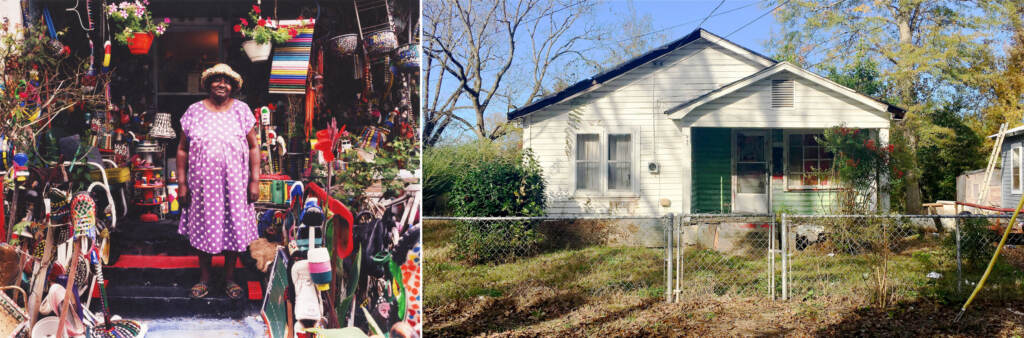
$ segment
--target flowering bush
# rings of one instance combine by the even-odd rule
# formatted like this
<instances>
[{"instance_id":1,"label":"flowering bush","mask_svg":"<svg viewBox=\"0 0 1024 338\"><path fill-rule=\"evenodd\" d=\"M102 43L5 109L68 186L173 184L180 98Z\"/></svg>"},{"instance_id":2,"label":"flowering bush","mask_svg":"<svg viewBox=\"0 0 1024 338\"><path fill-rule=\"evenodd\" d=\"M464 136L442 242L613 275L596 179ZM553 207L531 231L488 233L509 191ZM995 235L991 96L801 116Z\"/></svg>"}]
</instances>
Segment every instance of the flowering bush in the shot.
<instances>
[{"instance_id":1,"label":"flowering bush","mask_svg":"<svg viewBox=\"0 0 1024 338\"><path fill-rule=\"evenodd\" d=\"M829 151L836 155L833 167L840 184L844 185L853 196L846 202L853 203L860 202L877 192L889 190L892 184L902 179L905 173L897 166L895 155L898 149L893 144L881 145L870 134L867 130L848 128L842 125L826 129L820 143ZM884 175L888 175L888 180L878 180Z\"/></svg>"},{"instance_id":2,"label":"flowering bush","mask_svg":"<svg viewBox=\"0 0 1024 338\"><path fill-rule=\"evenodd\" d=\"M124 45L128 44L127 40L136 33L149 33L160 36L166 32L167 27L170 22L170 18L164 18L163 22L159 23L154 23L151 13L147 8L149 4L148 0L135 1L133 2L122 2L115 4L111 4L106 7L109 20L117 27L124 27L119 32L115 29L115 39L120 43Z\"/></svg>"},{"instance_id":3,"label":"flowering bush","mask_svg":"<svg viewBox=\"0 0 1024 338\"><path fill-rule=\"evenodd\" d=\"M240 18L240 24L234 25L233 30L241 33L243 37L248 37L254 40L258 44L262 44L270 42L277 44L284 43L299 33L293 28L286 28L282 27L274 28L272 23L268 20L260 16L261 11L258 5L253 5L252 9L249 13L249 19L244 18Z\"/></svg>"}]
</instances>

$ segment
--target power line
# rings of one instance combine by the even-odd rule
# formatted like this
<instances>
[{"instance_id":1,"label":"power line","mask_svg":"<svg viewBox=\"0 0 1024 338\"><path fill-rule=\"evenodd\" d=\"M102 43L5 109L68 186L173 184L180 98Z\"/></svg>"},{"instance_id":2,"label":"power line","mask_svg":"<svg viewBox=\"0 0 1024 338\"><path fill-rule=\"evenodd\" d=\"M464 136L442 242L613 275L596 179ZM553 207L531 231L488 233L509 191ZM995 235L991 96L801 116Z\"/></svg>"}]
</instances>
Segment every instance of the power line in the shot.
<instances>
[{"instance_id":1,"label":"power line","mask_svg":"<svg viewBox=\"0 0 1024 338\"><path fill-rule=\"evenodd\" d=\"M786 0L773 8L754 19L741 26L735 30L724 36L728 37L752 24L767 15L773 13L773 12L786 4L792 0Z\"/></svg>"},{"instance_id":2,"label":"power line","mask_svg":"<svg viewBox=\"0 0 1024 338\"><path fill-rule=\"evenodd\" d=\"M619 40L619 42L622 42L658 33L673 29L691 24L699 20L696 19L688 21L682 23L660 29ZM723 15L743 9L761 3L759 2L751 2L751 3L727 10L713 15L709 15L707 18L715 17Z\"/></svg>"},{"instance_id":3,"label":"power line","mask_svg":"<svg viewBox=\"0 0 1024 338\"><path fill-rule=\"evenodd\" d=\"M718 8L720 8L723 3L724 5L725 0L721 0L715 8L706 16L704 18L697 27L698 28L699 28L716 12Z\"/></svg>"}]
</instances>

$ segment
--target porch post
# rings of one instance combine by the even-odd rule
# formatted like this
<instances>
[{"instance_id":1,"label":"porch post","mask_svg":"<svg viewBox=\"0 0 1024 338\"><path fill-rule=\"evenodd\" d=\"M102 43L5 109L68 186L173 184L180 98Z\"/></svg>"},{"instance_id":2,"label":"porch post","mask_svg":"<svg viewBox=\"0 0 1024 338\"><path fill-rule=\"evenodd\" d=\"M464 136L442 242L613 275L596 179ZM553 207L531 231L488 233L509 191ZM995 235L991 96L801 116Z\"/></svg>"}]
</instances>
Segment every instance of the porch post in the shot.
<instances>
[{"instance_id":1,"label":"porch post","mask_svg":"<svg viewBox=\"0 0 1024 338\"><path fill-rule=\"evenodd\" d=\"M680 128L680 140L683 150L680 157L681 193L679 212L682 214L691 214L692 180L692 129L686 125Z\"/></svg>"},{"instance_id":2,"label":"porch post","mask_svg":"<svg viewBox=\"0 0 1024 338\"><path fill-rule=\"evenodd\" d=\"M878 186L883 188L878 189L878 211L882 213L888 213L890 209L890 193L888 185L888 172L882 172L879 176ZM883 149L889 145L889 128L880 128L878 131L879 147Z\"/></svg>"}]
</instances>

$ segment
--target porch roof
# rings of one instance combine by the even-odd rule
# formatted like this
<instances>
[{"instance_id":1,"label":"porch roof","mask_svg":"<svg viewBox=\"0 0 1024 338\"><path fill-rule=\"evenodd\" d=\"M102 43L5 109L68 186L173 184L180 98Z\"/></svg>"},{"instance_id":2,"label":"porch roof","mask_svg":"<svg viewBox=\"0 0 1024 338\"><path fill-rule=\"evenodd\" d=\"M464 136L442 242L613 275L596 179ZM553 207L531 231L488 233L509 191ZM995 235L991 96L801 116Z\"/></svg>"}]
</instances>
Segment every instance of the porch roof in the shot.
<instances>
[{"instance_id":1,"label":"porch roof","mask_svg":"<svg viewBox=\"0 0 1024 338\"><path fill-rule=\"evenodd\" d=\"M775 74L785 71L830 89L845 96L869 106L890 113L893 119L903 119L905 109L863 94L787 62L780 62L758 72L711 91L691 100L670 108L664 112L672 119L680 119L698 107L746 87Z\"/></svg>"},{"instance_id":2,"label":"porch roof","mask_svg":"<svg viewBox=\"0 0 1024 338\"><path fill-rule=\"evenodd\" d=\"M657 59L667 54L702 38L709 42L748 57L752 61L765 66L769 66L777 63L777 61L711 33L701 28L697 28L696 30L679 39L649 51L614 67L591 77L577 82L560 91L536 100L507 114L507 120L511 121L524 116L551 105L559 103L598 88L603 84L616 78L640 66Z\"/></svg>"}]
</instances>

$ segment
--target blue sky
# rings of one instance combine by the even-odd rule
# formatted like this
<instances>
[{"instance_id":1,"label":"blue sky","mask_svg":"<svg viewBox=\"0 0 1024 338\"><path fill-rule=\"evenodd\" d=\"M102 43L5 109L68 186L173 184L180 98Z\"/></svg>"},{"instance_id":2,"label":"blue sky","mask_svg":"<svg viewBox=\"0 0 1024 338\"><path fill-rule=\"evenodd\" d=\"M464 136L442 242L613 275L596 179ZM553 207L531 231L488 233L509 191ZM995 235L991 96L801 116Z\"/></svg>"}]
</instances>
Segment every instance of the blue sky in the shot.
<instances>
[{"instance_id":1,"label":"blue sky","mask_svg":"<svg viewBox=\"0 0 1024 338\"><path fill-rule=\"evenodd\" d=\"M633 0L638 15L650 14L654 31L666 29L658 33L665 37L666 41L660 41L657 45L677 39L697 28L701 20L710 13L722 1L718 0L705 1L691 0L672 1L656 0ZM717 9L716 13L726 13L710 18L702 25L704 29L721 36L726 35L768 11L764 6L767 1L736 0L727 0ZM764 45L769 40L773 30L778 31L780 26L776 21L773 15L769 14L728 37L730 41L768 56L768 52ZM611 0L598 12L599 16L616 21L615 14L624 11L628 4L627 0Z\"/></svg>"},{"instance_id":2,"label":"blue sky","mask_svg":"<svg viewBox=\"0 0 1024 338\"><path fill-rule=\"evenodd\" d=\"M780 27L772 14L763 16L737 32L737 29L768 12L770 8L766 7L767 0L756 1L748 0L728 0L723 3L719 0L700 1L696 0L679 0L675 1L657 0L633 0L638 17L648 17L652 20L651 24L652 34L655 38L652 48L680 38L697 28L701 21L718 5L715 16L708 18L701 26L706 30L723 37L735 31L733 35L727 37L730 41L770 57L765 44L770 38L773 31L778 31ZM629 0L608 0L596 12L597 20L614 24L621 21L620 16L628 10ZM466 131L459 125L454 124L446 130L447 139L455 141L474 138L471 132ZM471 112L465 111L458 114L471 121L475 120ZM594 74L581 74L585 77Z\"/></svg>"}]
</instances>

